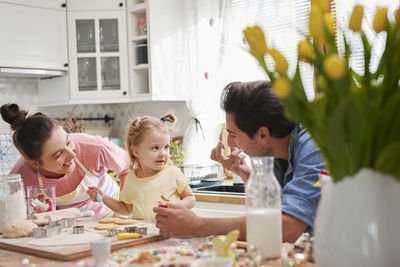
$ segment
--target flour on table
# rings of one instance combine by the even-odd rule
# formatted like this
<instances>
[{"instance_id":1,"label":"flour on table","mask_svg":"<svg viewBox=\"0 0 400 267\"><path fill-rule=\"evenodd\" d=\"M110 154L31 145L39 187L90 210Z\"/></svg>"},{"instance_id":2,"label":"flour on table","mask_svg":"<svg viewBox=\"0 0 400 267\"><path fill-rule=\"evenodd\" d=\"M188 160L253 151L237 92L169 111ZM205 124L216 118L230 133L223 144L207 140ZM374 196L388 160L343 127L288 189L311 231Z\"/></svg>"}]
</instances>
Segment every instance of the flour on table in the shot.
<instances>
[{"instance_id":1,"label":"flour on table","mask_svg":"<svg viewBox=\"0 0 400 267\"><path fill-rule=\"evenodd\" d=\"M104 238L104 235L96 234L98 233L89 232L85 232L81 234L67 234L69 233L53 236L54 237L36 239L29 241L28 245L45 246L62 246L73 245L88 244L91 242Z\"/></svg>"}]
</instances>

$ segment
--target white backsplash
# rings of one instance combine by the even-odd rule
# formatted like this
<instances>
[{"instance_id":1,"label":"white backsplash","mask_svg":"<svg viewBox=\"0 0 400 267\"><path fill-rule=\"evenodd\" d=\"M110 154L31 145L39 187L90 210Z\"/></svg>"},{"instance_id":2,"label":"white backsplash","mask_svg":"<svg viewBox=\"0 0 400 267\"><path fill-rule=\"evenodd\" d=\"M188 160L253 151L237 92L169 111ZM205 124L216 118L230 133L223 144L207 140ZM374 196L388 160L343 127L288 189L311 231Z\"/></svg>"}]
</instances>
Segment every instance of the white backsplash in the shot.
<instances>
[{"instance_id":1,"label":"white backsplash","mask_svg":"<svg viewBox=\"0 0 400 267\"><path fill-rule=\"evenodd\" d=\"M160 101L156 102L130 103L116 104L97 104L71 105L51 107L38 107L39 99L38 95L37 80L28 78L24 79L18 78L0 78L0 105L7 103L16 103L21 107L28 111L32 114L39 111L56 118L61 118L65 117L71 111L77 118L82 117L86 117L90 118L97 117L103 117L107 114L110 117L114 117L110 124L110 137L124 138L126 128L131 118L135 116L150 115L155 116L160 118L167 113L174 113L178 118L178 122L176 126L176 132L171 135L183 135L190 118L189 112L186 106L185 102ZM104 121L85 121L86 128L107 127ZM0 118L0 133L10 133L9 125Z\"/></svg>"},{"instance_id":2,"label":"white backsplash","mask_svg":"<svg viewBox=\"0 0 400 267\"><path fill-rule=\"evenodd\" d=\"M20 154L13 144L12 135L11 133L0 133L0 174L7 174L11 170L15 163L19 158Z\"/></svg>"},{"instance_id":3,"label":"white backsplash","mask_svg":"<svg viewBox=\"0 0 400 267\"><path fill-rule=\"evenodd\" d=\"M37 83L36 79L24 78L0 78L0 106L7 103L16 103L20 105L31 114L32 114L38 111L38 101L39 103ZM9 133L10 131L9 124L3 121L0 116L0 133Z\"/></svg>"}]
</instances>

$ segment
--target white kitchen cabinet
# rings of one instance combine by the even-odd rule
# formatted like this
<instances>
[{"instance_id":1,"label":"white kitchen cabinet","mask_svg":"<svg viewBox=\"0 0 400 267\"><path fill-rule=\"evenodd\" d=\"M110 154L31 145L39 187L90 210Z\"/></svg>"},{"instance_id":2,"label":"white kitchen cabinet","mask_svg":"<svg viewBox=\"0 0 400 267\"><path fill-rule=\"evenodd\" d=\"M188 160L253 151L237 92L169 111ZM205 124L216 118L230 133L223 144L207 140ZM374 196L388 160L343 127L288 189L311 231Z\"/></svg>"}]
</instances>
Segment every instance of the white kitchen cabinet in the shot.
<instances>
[{"instance_id":1,"label":"white kitchen cabinet","mask_svg":"<svg viewBox=\"0 0 400 267\"><path fill-rule=\"evenodd\" d=\"M9 1L0 1L0 67L23 68L43 69L52 70L67 70L68 57L67 50L67 40L65 0L11 0Z\"/></svg>"},{"instance_id":2,"label":"white kitchen cabinet","mask_svg":"<svg viewBox=\"0 0 400 267\"><path fill-rule=\"evenodd\" d=\"M171 40L183 29L179 18L183 1L190 1L188 0L148 0L144 2L140 0L127 0L128 35L129 51L129 68L131 97L132 101L167 100L175 101L184 100L189 100L190 96L190 88L187 87L177 86L177 81L186 74L175 70L179 61L181 59L179 54L172 55L168 53L172 60L164 52L169 49L175 40ZM146 26L144 31L143 24L144 21Z\"/></svg>"},{"instance_id":3,"label":"white kitchen cabinet","mask_svg":"<svg viewBox=\"0 0 400 267\"><path fill-rule=\"evenodd\" d=\"M193 209L192 208L193 212L202 217L232 217L245 216L246 212L245 199L245 195L215 194L200 193L195 191L196 203Z\"/></svg>"},{"instance_id":4,"label":"white kitchen cabinet","mask_svg":"<svg viewBox=\"0 0 400 267\"><path fill-rule=\"evenodd\" d=\"M190 0L148 0L144 2L140 0L123 0L119 1L111 0L67 0L68 49L69 79L63 77L39 81L39 97L41 106L93 103L115 103L160 100L179 101L190 100L191 91L188 86L176 86L176 81L189 76L182 72L175 71L181 57L178 52L171 54L165 59L165 51L174 44L170 41L182 28L179 18L181 14L182 2ZM137 55L137 46L147 41L147 63ZM140 31L138 24L144 17L146 21L147 31Z\"/></svg>"},{"instance_id":5,"label":"white kitchen cabinet","mask_svg":"<svg viewBox=\"0 0 400 267\"><path fill-rule=\"evenodd\" d=\"M74 0L68 2L67 10L68 28L69 64L70 70L69 74L70 82L70 104L85 103L125 102L129 101L128 53L127 52L125 1L112 1Z\"/></svg>"}]
</instances>

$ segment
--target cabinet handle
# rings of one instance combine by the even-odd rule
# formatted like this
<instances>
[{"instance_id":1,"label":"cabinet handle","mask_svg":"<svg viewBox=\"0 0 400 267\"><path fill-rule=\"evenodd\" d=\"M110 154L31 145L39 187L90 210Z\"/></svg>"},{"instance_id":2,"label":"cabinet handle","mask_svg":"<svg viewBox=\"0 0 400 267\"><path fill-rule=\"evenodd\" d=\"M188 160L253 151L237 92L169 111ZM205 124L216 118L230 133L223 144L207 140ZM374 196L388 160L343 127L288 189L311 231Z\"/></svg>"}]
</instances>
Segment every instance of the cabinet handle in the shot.
<instances>
[{"instance_id":1,"label":"cabinet handle","mask_svg":"<svg viewBox=\"0 0 400 267\"><path fill-rule=\"evenodd\" d=\"M68 63L66 63L65 62L64 67L68 67Z\"/></svg>"},{"instance_id":2,"label":"cabinet handle","mask_svg":"<svg viewBox=\"0 0 400 267\"><path fill-rule=\"evenodd\" d=\"M123 3L121 1L119 4L119 7L123 7Z\"/></svg>"},{"instance_id":3,"label":"cabinet handle","mask_svg":"<svg viewBox=\"0 0 400 267\"><path fill-rule=\"evenodd\" d=\"M61 7L65 8L67 6L66 3L62 3L61 6Z\"/></svg>"},{"instance_id":4,"label":"cabinet handle","mask_svg":"<svg viewBox=\"0 0 400 267\"><path fill-rule=\"evenodd\" d=\"M123 91L123 95L127 95L127 92L125 91Z\"/></svg>"}]
</instances>

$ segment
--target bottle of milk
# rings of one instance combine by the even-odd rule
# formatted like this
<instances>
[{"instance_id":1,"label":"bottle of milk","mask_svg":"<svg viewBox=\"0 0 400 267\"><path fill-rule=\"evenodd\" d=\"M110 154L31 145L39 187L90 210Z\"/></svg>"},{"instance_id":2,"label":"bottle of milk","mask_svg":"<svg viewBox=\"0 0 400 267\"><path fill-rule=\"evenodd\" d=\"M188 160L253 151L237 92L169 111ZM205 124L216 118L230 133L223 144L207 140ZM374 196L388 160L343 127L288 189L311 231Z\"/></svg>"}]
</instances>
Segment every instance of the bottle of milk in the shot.
<instances>
[{"instance_id":1,"label":"bottle of milk","mask_svg":"<svg viewBox=\"0 0 400 267\"><path fill-rule=\"evenodd\" d=\"M259 263L261 260L265 260L280 257L281 253L282 235L281 200L281 188L274 174L274 157L251 157L252 171L246 186L246 224L247 246L249 254L255 263Z\"/></svg>"}]
</instances>

